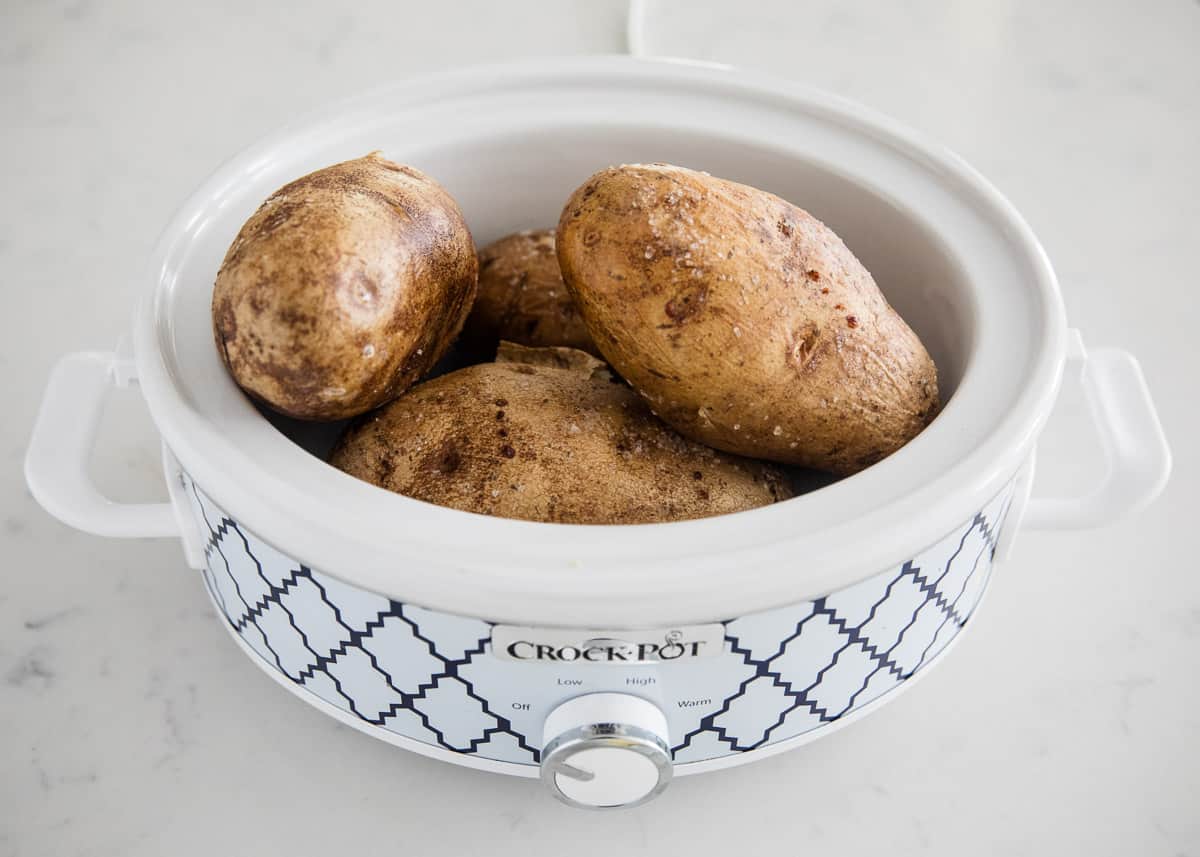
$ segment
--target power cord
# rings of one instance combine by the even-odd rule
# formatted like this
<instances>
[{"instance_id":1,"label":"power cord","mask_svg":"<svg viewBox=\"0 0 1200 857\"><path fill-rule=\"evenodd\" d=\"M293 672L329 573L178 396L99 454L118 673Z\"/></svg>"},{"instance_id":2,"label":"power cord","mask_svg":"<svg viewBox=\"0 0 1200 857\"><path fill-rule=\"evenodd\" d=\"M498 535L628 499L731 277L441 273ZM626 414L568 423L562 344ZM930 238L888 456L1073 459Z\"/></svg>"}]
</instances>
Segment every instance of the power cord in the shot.
<instances>
[{"instance_id":1,"label":"power cord","mask_svg":"<svg viewBox=\"0 0 1200 857\"><path fill-rule=\"evenodd\" d=\"M648 0L629 0L627 14L626 40L628 53L634 57L641 57L648 56L645 39L645 28Z\"/></svg>"}]
</instances>

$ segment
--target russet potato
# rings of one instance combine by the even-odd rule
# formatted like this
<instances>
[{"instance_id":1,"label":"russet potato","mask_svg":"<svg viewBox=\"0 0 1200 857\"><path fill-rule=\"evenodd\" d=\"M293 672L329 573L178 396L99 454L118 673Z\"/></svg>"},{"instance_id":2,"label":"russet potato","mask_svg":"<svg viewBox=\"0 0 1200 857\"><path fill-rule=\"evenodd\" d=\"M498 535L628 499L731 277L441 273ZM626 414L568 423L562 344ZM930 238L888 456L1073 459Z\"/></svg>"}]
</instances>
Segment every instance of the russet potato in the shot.
<instances>
[{"instance_id":1,"label":"russet potato","mask_svg":"<svg viewBox=\"0 0 1200 857\"><path fill-rule=\"evenodd\" d=\"M353 476L413 498L471 512L536 521L593 524L634 524L704 517L763 506L792 495L785 476L773 466L721 453L681 437L653 416L643 401L594 357L570 348L531 349L503 344L497 363L477 364L425 382L349 428L329 458L332 464Z\"/></svg>"},{"instance_id":2,"label":"russet potato","mask_svg":"<svg viewBox=\"0 0 1200 857\"><path fill-rule=\"evenodd\" d=\"M501 340L534 347L569 347L597 353L574 301L563 283L555 250L553 230L544 229L521 232L504 237L484 247L479 253L479 286L476 300L464 326L460 342L468 353L491 360Z\"/></svg>"},{"instance_id":3,"label":"russet potato","mask_svg":"<svg viewBox=\"0 0 1200 857\"><path fill-rule=\"evenodd\" d=\"M918 337L891 307L869 273L835 233L810 214L772 194L681 167L651 163L608 168L592 176L568 199L557 229L557 251L562 274L601 353L665 422L687 437L727 452L850 475L899 449L927 425L939 409L936 367Z\"/></svg>"},{"instance_id":4,"label":"russet potato","mask_svg":"<svg viewBox=\"0 0 1200 857\"><path fill-rule=\"evenodd\" d=\"M376 153L311 173L275 191L247 221L231 245L216 277L212 305L214 334L221 356L236 382L252 396L287 416L316 420L337 420L361 414L395 397L421 378L438 360L459 331L475 295L478 262L472 238L457 204L438 183L411 167L395 164Z\"/></svg>"}]
</instances>

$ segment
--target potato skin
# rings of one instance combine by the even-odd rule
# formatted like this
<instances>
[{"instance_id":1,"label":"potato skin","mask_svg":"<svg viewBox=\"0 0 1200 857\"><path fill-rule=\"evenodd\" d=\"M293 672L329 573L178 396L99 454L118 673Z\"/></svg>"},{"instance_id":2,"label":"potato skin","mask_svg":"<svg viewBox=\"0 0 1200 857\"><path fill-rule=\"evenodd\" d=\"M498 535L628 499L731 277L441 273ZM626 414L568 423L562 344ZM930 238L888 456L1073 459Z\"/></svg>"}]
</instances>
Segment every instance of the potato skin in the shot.
<instances>
[{"instance_id":1,"label":"potato skin","mask_svg":"<svg viewBox=\"0 0 1200 857\"><path fill-rule=\"evenodd\" d=\"M438 183L413 168L395 164L375 153L303 176L273 193L243 226L226 255L215 282L212 306L214 333L221 356L237 383L249 394L284 414L301 419L334 420L362 414L403 392L431 368L457 334L473 301L477 282L477 260L473 241L458 205Z\"/></svg>"},{"instance_id":2,"label":"potato skin","mask_svg":"<svg viewBox=\"0 0 1200 857\"><path fill-rule=\"evenodd\" d=\"M460 342L469 353L491 360L501 340L534 347L570 347L598 354L573 299L563 283L555 250L554 231L549 228L511 234L488 245L479 252L479 286L476 300L464 326Z\"/></svg>"},{"instance_id":3,"label":"potato skin","mask_svg":"<svg viewBox=\"0 0 1200 857\"><path fill-rule=\"evenodd\" d=\"M558 226L557 249L562 273L602 354L668 424L684 435L723 450L848 476L898 450L929 423L938 410L936 367L916 335L889 305L869 273L830 229L803 210L767 192L675 166L654 164L613 167L593 175L567 202Z\"/></svg>"},{"instance_id":4,"label":"potato skin","mask_svg":"<svg viewBox=\"0 0 1200 857\"><path fill-rule=\"evenodd\" d=\"M762 506L792 495L785 477L772 466L722 454L678 436L654 417L634 392L611 376L599 361L574 349L522 349L502 356L502 362L475 365L425 382L348 429L330 457L330 463L351 475L410 497L475 513L545 522L600 524L633 524L703 517Z\"/></svg>"}]
</instances>

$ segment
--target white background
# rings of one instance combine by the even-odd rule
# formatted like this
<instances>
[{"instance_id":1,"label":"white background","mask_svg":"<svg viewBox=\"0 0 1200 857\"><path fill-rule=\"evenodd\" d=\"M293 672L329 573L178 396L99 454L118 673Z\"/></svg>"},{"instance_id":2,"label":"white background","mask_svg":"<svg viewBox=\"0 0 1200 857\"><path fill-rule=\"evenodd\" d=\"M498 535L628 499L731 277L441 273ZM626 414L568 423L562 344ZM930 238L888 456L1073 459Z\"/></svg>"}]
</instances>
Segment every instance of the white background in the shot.
<instances>
[{"instance_id":1,"label":"white background","mask_svg":"<svg viewBox=\"0 0 1200 857\"><path fill-rule=\"evenodd\" d=\"M789 755L676 783L656 804L620 814L586 814L556 805L535 783L468 771L394 750L299 705L234 648L172 542L110 542L74 533L45 516L25 492L19 467L41 389L53 360L65 350L111 347L126 327L150 245L175 206L221 160L299 111L417 71L535 55L623 51L623 2L515 2L193 3L0 1L0 366L4 374L0 499L0 855L376 854L757 854L761 853L1200 854L1200 572L1193 551L1197 511L1197 340L1200 318L1200 2L932 2L652 2L646 30L651 51L754 65L844 94L890 113L963 154L1015 202L1040 236L1059 272L1070 318L1091 343L1125 345L1141 358L1177 456L1174 480L1153 508L1103 532L1023 535L961 647L919 686L863 722ZM123 499L162 496L154 433L131 394L109 409L95 468L102 485ZM1045 443L1039 491L1083 485L1096 478L1094 448L1069 396Z\"/></svg>"}]
</instances>

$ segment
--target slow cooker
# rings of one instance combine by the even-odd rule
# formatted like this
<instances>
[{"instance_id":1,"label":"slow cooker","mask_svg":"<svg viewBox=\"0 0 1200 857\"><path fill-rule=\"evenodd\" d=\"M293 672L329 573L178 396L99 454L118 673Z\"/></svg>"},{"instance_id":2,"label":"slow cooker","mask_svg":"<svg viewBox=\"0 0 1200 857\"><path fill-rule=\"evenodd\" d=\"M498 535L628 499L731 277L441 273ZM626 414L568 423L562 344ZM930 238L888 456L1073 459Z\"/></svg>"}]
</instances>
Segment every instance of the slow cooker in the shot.
<instances>
[{"instance_id":1,"label":"slow cooker","mask_svg":"<svg viewBox=\"0 0 1200 857\"><path fill-rule=\"evenodd\" d=\"M186 201L156 244L128 348L65 356L53 371L25 462L28 485L44 508L71 526L110 537L178 537L235 643L278 684L333 717L399 747L461 765L543 780L566 803L588 807L633 806L659 793L672 778L756 760L821 737L892 699L947 654L977 610L993 571L1020 528L1100 525L1148 502L1162 489L1170 468L1169 451L1136 360L1120 350L1086 349L1067 324L1053 270L1032 232L1007 200L961 160L882 117L824 93L717 66L612 57L544 61L442 74L376 90L286 127L227 162ZM246 399L224 370L212 342L209 307L217 265L242 222L272 190L309 171L376 150L437 177L458 200L480 245L515 230L553 224L568 193L597 168L624 162L667 161L764 188L810 210L843 237L927 346L938 366L946 405L935 421L905 448L867 470L783 503L717 518L638 526L580 526L497 519L429 505L357 481L322 462L316 430L269 420ZM168 503L113 503L96 491L85 470L100 406L110 386L137 382L161 436ZM1084 497L1030 498L1036 445L1064 377L1086 391L1107 459L1104 485Z\"/></svg>"}]
</instances>

